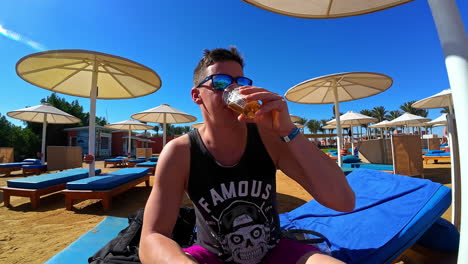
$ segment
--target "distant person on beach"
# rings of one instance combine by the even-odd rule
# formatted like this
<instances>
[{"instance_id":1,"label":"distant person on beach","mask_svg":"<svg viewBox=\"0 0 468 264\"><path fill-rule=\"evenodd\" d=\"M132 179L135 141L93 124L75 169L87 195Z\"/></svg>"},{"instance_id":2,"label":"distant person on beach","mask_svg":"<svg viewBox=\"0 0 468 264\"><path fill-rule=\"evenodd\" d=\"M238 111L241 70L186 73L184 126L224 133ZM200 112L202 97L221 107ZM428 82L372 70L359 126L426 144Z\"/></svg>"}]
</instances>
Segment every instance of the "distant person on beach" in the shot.
<instances>
[{"instance_id":1,"label":"distant person on beach","mask_svg":"<svg viewBox=\"0 0 468 264\"><path fill-rule=\"evenodd\" d=\"M281 234L277 204L276 183L276 170L280 170L297 182L321 204L334 210L345 212L353 210L355 205L355 196L343 173L336 163L305 138L291 121L287 105L284 98L263 88L256 87L243 73L243 60L235 47L228 49L205 50L203 57L195 68L191 98L199 106L204 119L204 125L198 129L173 140L165 146L159 158L153 188L146 205L140 245L140 259L146 263L343 263L319 251L317 247L283 238ZM197 221L197 244L183 250L171 237L185 191L195 207ZM252 120L243 114L239 114L227 107L222 98L224 89L233 83L240 85L241 94L247 95L247 101L261 101L261 107Z\"/></svg>"}]
</instances>

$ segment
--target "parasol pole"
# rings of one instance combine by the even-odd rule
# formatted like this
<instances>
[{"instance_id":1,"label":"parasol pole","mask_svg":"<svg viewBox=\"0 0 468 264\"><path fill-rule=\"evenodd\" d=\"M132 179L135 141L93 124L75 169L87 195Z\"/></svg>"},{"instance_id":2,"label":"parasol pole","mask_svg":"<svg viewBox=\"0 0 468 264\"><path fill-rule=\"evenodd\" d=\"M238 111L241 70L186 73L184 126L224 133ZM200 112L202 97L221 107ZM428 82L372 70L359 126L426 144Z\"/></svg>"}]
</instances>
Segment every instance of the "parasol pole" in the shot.
<instances>
[{"instance_id":1,"label":"parasol pole","mask_svg":"<svg viewBox=\"0 0 468 264\"><path fill-rule=\"evenodd\" d=\"M457 136L455 136L456 130L455 116L452 114L447 114L446 119L447 117L448 142L450 149L451 166L452 200L452 224L458 229L460 229L461 213L461 180L460 171L459 160L459 147L458 143Z\"/></svg>"},{"instance_id":2,"label":"parasol pole","mask_svg":"<svg viewBox=\"0 0 468 264\"><path fill-rule=\"evenodd\" d=\"M92 75L90 97L90 107L89 130L88 154L95 156L95 122L96 108L97 86L98 64L97 59L96 61L96 56L94 56L93 73ZM89 177L95 176L95 158L89 165Z\"/></svg>"},{"instance_id":3,"label":"parasol pole","mask_svg":"<svg viewBox=\"0 0 468 264\"><path fill-rule=\"evenodd\" d=\"M443 49L448 76L449 81L453 96L455 110L459 118L457 126L457 130L458 134L463 135L468 129L468 106L466 103L468 99L468 38L460 15L454 0L438 1L440 0L428 0L429 5L435 22L440 42ZM468 249L468 192L466 192L468 181L460 182L466 187L460 186L460 190L466 189L461 194L461 214L466 216L460 220L460 240L459 249ZM464 160L468 159L468 137L459 137L460 151L460 160ZM459 250L458 259L458 263L464 263L468 257L468 250ZM460 164L460 174L468 175L468 163L465 162ZM457 188L455 182L453 182L453 187Z\"/></svg>"},{"instance_id":4,"label":"parasol pole","mask_svg":"<svg viewBox=\"0 0 468 264\"><path fill-rule=\"evenodd\" d=\"M351 147L352 145L351 151L351 155L354 155L354 135L353 126L353 122L351 119L351 128L350 126L351 134Z\"/></svg>"},{"instance_id":5,"label":"parasol pole","mask_svg":"<svg viewBox=\"0 0 468 264\"><path fill-rule=\"evenodd\" d=\"M163 120L163 149L166 143L166 113L164 113Z\"/></svg>"},{"instance_id":6,"label":"parasol pole","mask_svg":"<svg viewBox=\"0 0 468 264\"><path fill-rule=\"evenodd\" d=\"M42 133L42 137L41 154L42 154L41 159L41 164L45 164L45 152L46 138L47 120L47 115L48 114L44 113L43 124Z\"/></svg>"},{"instance_id":7,"label":"parasol pole","mask_svg":"<svg viewBox=\"0 0 468 264\"><path fill-rule=\"evenodd\" d=\"M337 83L336 79L333 79L332 82L334 98L335 102L334 103L337 128L337 142L338 162L338 166L342 168L342 158L341 153L342 145L341 147L342 141L342 131L340 117L339 107L338 98Z\"/></svg>"},{"instance_id":8,"label":"parasol pole","mask_svg":"<svg viewBox=\"0 0 468 264\"><path fill-rule=\"evenodd\" d=\"M129 130L127 149L127 157L130 157L131 155L131 130L129 125L129 129L128 132Z\"/></svg>"}]
</instances>

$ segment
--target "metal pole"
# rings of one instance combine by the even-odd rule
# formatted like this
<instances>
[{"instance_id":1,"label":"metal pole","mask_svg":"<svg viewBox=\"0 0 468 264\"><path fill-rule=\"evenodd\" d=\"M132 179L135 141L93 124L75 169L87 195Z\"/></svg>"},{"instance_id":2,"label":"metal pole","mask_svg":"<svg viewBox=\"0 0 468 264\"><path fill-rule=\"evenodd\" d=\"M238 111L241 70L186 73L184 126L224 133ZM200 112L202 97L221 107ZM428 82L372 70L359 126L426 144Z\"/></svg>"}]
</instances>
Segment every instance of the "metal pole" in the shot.
<instances>
[{"instance_id":1,"label":"metal pole","mask_svg":"<svg viewBox=\"0 0 468 264\"><path fill-rule=\"evenodd\" d=\"M163 120L163 149L166 143L166 113L164 113Z\"/></svg>"},{"instance_id":2,"label":"metal pole","mask_svg":"<svg viewBox=\"0 0 468 264\"><path fill-rule=\"evenodd\" d=\"M130 157L131 155L131 131L129 126L129 128L128 142L127 146L128 144L127 151L127 157Z\"/></svg>"},{"instance_id":3,"label":"metal pole","mask_svg":"<svg viewBox=\"0 0 468 264\"><path fill-rule=\"evenodd\" d=\"M461 212L461 185L460 169L458 141L456 134L456 129L455 116L452 114L447 114L446 119L447 117L448 143L450 148L451 168L452 197L452 224L460 230Z\"/></svg>"},{"instance_id":4,"label":"metal pole","mask_svg":"<svg viewBox=\"0 0 468 264\"><path fill-rule=\"evenodd\" d=\"M96 137L95 130L95 122L96 108L97 86L98 64L94 56L94 61L91 87L90 96L90 106L89 129L89 135L88 150L88 154L95 156L95 135ZM95 158L90 165L89 163L89 177L95 176Z\"/></svg>"},{"instance_id":5,"label":"metal pole","mask_svg":"<svg viewBox=\"0 0 468 264\"><path fill-rule=\"evenodd\" d=\"M458 117L457 124L457 134L463 135L468 129L468 92L468 38L461 18L454 0L428 0L429 5L435 22L439 38L444 54L445 60L455 111ZM460 190L466 189L461 194L461 215L466 217L461 217L460 230L460 241L458 255L458 263L465 263L468 259L468 192L466 192L468 181L461 182ZM468 159L468 137L459 137L460 160L464 160ZM468 162L460 163L460 173L468 177Z\"/></svg>"},{"instance_id":6,"label":"metal pole","mask_svg":"<svg viewBox=\"0 0 468 264\"><path fill-rule=\"evenodd\" d=\"M335 102L334 102L337 131L337 142L338 166L342 168L342 158L341 154L342 144L342 131L340 117L339 106L338 99L337 84L335 78L332 82Z\"/></svg>"},{"instance_id":7,"label":"metal pole","mask_svg":"<svg viewBox=\"0 0 468 264\"><path fill-rule=\"evenodd\" d=\"M47 114L44 114L43 125L42 134L42 138L41 155L42 153L41 160L41 164L45 164L45 151L46 139L47 121Z\"/></svg>"}]
</instances>

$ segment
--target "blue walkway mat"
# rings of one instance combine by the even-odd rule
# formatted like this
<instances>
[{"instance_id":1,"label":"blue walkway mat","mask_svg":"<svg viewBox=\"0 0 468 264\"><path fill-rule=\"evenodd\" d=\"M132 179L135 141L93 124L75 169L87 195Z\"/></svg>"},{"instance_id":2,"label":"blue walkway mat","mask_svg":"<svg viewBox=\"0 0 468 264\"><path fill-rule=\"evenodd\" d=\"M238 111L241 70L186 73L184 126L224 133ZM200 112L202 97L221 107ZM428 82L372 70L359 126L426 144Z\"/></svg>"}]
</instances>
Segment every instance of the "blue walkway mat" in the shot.
<instances>
[{"instance_id":1,"label":"blue walkway mat","mask_svg":"<svg viewBox=\"0 0 468 264\"><path fill-rule=\"evenodd\" d=\"M81 264L88 263L88 258L92 256L112 239L123 229L128 226L128 218L113 217L109 216L99 223L97 226L86 233L63 250L47 261L46 264Z\"/></svg>"}]
</instances>

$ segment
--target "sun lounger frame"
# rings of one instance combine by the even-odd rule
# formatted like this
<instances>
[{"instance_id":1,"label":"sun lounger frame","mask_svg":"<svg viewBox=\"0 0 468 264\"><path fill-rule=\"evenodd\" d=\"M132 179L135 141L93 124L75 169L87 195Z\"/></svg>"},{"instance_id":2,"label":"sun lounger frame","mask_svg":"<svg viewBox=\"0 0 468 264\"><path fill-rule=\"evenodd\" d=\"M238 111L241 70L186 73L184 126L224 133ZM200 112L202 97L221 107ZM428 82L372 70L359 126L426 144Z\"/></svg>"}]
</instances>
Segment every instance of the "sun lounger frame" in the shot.
<instances>
[{"instance_id":1,"label":"sun lounger frame","mask_svg":"<svg viewBox=\"0 0 468 264\"><path fill-rule=\"evenodd\" d=\"M61 191L65 196L66 210L72 210L74 201L77 200L100 199L103 206L104 211L110 211L112 206L112 198L117 195L126 191L142 182L145 182L147 188L150 186L149 180L150 174L141 177L124 184L108 190L72 190L66 189Z\"/></svg>"},{"instance_id":2,"label":"sun lounger frame","mask_svg":"<svg viewBox=\"0 0 468 264\"><path fill-rule=\"evenodd\" d=\"M0 190L3 190L3 194L4 204L7 208L11 206L10 200L10 196L30 197L31 203L31 208L36 209L39 205L40 197L44 195L49 194L60 191L66 188L66 182L61 184L53 185L48 187L37 189L14 188L12 187L0 187Z\"/></svg>"},{"instance_id":3,"label":"sun lounger frame","mask_svg":"<svg viewBox=\"0 0 468 264\"><path fill-rule=\"evenodd\" d=\"M8 177L12 174L10 173L14 171L21 170L22 168L22 166L18 166L16 167L4 167L0 168L0 174L5 174L6 177Z\"/></svg>"},{"instance_id":4,"label":"sun lounger frame","mask_svg":"<svg viewBox=\"0 0 468 264\"><path fill-rule=\"evenodd\" d=\"M120 166L125 167L127 165L125 160L123 159L120 161L104 161L104 168L108 167L106 166L110 164L111 164L115 167Z\"/></svg>"},{"instance_id":5,"label":"sun lounger frame","mask_svg":"<svg viewBox=\"0 0 468 264\"><path fill-rule=\"evenodd\" d=\"M22 168L22 173L24 177L32 175L39 175L43 173L47 172L47 167L43 167L45 168Z\"/></svg>"},{"instance_id":6,"label":"sun lounger frame","mask_svg":"<svg viewBox=\"0 0 468 264\"><path fill-rule=\"evenodd\" d=\"M425 165L426 163L427 165L429 160L434 160L434 163L437 164L438 162L438 160L449 160L450 162L451 158L450 156L423 156L423 158L425 162Z\"/></svg>"}]
</instances>

